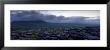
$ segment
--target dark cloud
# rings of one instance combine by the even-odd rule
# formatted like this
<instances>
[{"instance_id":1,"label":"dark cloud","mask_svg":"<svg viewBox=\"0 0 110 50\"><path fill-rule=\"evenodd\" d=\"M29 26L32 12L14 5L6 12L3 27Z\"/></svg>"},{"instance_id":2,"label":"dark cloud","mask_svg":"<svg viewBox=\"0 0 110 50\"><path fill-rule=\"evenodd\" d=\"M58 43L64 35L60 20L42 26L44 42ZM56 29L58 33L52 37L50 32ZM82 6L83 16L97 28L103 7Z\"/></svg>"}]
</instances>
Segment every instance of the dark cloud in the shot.
<instances>
[{"instance_id":1,"label":"dark cloud","mask_svg":"<svg viewBox=\"0 0 110 50\"><path fill-rule=\"evenodd\" d=\"M72 17L59 16L51 15L47 15L43 14L38 11L32 10L11 10L11 21L30 21L37 20L35 21L40 20L42 20L47 22L58 23L86 23L95 24L100 23L100 20L98 19L90 20L92 19L88 20L84 20L90 18L88 17L84 17L82 16L78 17L80 16L76 17L78 16Z\"/></svg>"}]
</instances>

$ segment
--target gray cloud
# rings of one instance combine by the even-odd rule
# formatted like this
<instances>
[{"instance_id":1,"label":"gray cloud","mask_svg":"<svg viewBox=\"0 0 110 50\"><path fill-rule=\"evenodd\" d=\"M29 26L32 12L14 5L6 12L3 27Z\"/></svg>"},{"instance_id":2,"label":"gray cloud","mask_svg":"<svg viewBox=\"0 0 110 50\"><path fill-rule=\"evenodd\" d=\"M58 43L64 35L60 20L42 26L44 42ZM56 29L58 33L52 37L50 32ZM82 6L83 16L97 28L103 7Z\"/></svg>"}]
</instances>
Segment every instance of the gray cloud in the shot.
<instances>
[{"instance_id":1,"label":"gray cloud","mask_svg":"<svg viewBox=\"0 0 110 50\"><path fill-rule=\"evenodd\" d=\"M30 21L37 20L35 21L40 20L42 20L47 22L58 23L84 23L95 24L99 24L100 23L100 19L99 18L95 19L91 19L90 20L89 18L91 17L84 17L82 16L78 17L76 16L72 17L74 16L69 17L61 16L51 15L47 15L43 14L38 11L32 10L27 10L29 11L25 10L11 10L11 21ZM85 19L89 19L87 20Z\"/></svg>"}]
</instances>

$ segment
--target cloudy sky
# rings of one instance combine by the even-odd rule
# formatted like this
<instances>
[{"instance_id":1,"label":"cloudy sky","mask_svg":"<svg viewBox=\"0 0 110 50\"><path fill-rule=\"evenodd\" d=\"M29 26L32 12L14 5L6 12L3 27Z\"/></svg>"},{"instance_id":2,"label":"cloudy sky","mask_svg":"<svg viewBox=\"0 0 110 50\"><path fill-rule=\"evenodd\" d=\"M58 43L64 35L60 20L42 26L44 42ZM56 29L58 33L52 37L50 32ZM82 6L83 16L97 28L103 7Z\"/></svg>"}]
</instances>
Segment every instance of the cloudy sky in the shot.
<instances>
[{"instance_id":1,"label":"cloudy sky","mask_svg":"<svg viewBox=\"0 0 110 50\"><path fill-rule=\"evenodd\" d=\"M58 23L76 23L74 22L83 23L99 23L100 21L100 11L96 10L70 10L72 11L68 10L11 10L11 21L25 21L23 20L28 21L32 20L30 21L35 20L42 20L47 22Z\"/></svg>"},{"instance_id":2,"label":"cloudy sky","mask_svg":"<svg viewBox=\"0 0 110 50\"><path fill-rule=\"evenodd\" d=\"M80 10L69 11L65 11L63 10L61 11L40 11L41 13L46 14L50 14L58 16L62 16L69 17L75 16L79 17L77 16L90 17L96 17L100 15L100 13L99 15L100 11L92 10L85 10L87 11L83 10L82 11Z\"/></svg>"}]
</instances>

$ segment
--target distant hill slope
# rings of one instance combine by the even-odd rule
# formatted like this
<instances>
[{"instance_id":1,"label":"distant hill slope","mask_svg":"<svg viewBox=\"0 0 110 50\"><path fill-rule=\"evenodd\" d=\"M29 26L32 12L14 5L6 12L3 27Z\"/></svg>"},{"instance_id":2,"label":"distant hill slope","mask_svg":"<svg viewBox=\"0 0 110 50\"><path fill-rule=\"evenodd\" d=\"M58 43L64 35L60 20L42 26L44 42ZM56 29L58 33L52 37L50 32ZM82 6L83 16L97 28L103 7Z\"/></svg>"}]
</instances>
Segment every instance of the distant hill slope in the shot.
<instances>
[{"instance_id":1,"label":"distant hill slope","mask_svg":"<svg viewBox=\"0 0 110 50\"><path fill-rule=\"evenodd\" d=\"M11 24L18 23L42 23L55 24L59 24L57 25L62 24L66 25L64 24L73 25L77 25L82 26L80 25L85 26L100 26L100 24L96 24L88 23L76 23L78 22L74 23L58 23L48 22L40 20L35 20L37 21L15 21L11 22Z\"/></svg>"},{"instance_id":2,"label":"distant hill slope","mask_svg":"<svg viewBox=\"0 0 110 50\"><path fill-rule=\"evenodd\" d=\"M16 23L14 22L21 23L48 23L46 22L41 20L37 20L35 21L14 21L11 23Z\"/></svg>"}]
</instances>

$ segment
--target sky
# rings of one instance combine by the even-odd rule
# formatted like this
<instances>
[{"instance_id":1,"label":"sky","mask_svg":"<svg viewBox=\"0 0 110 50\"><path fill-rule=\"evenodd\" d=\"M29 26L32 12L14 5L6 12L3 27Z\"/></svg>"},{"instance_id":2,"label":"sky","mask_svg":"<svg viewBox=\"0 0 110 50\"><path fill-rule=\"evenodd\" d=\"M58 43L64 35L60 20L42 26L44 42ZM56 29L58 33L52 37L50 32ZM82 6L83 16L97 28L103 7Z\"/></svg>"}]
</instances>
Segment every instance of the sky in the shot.
<instances>
[{"instance_id":1,"label":"sky","mask_svg":"<svg viewBox=\"0 0 110 50\"><path fill-rule=\"evenodd\" d=\"M40 11L41 13L46 14L50 14L58 16L63 16L68 17L75 16L79 17L77 16L90 17L96 17L101 15L99 13L101 12L97 10L77 10L71 11L72 10L67 11L65 10L59 11L54 11L56 10L52 11Z\"/></svg>"},{"instance_id":2,"label":"sky","mask_svg":"<svg viewBox=\"0 0 110 50\"><path fill-rule=\"evenodd\" d=\"M100 23L100 11L96 10L70 10L72 11L68 10L11 10L11 21L31 21L36 20L34 21L40 20L47 21L45 22L59 23L88 23L95 24Z\"/></svg>"}]
</instances>

